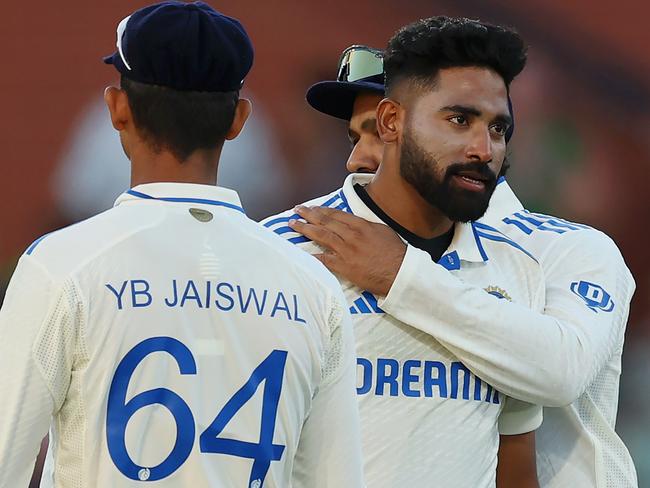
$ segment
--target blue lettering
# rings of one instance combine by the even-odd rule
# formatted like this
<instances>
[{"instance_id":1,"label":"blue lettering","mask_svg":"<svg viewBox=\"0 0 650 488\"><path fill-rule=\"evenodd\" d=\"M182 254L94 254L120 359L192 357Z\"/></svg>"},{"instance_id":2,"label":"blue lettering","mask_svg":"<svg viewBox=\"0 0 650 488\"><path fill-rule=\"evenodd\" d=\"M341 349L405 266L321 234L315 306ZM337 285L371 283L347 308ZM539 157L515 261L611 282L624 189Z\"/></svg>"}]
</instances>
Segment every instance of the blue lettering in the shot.
<instances>
[{"instance_id":1,"label":"blue lettering","mask_svg":"<svg viewBox=\"0 0 650 488\"><path fill-rule=\"evenodd\" d=\"M255 303L258 315L262 315L265 305L267 297L268 291L264 290L262 298L261 305L258 299L256 292L254 288L249 288L248 294L245 303L244 301L241 287L237 284L237 289L241 311L243 313L247 313L248 308L252 299Z\"/></svg>"},{"instance_id":2,"label":"blue lettering","mask_svg":"<svg viewBox=\"0 0 650 488\"><path fill-rule=\"evenodd\" d=\"M399 390L397 380L399 369L399 363L393 359L383 359L379 358L377 361L377 382L375 392L376 395L384 395L384 384L390 384L390 396L397 396ZM386 369L390 369L390 373L387 373Z\"/></svg>"},{"instance_id":3,"label":"blue lettering","mask_svg":"<svg viewBox=\"0 0 650 488\"><path fill-rule=\"evenodd\" d=\"M306 320L302 318L299 316L298 305L298 299L297 295L293 294L294 312L294 320L297 322L302 323L306 323Z\"/></svg>"},{"instance_id":4,"label":"blue lettering","mask_svg":"<svg viewBox=\"0 0 650 488\"><path fill-rule=\"evenodd\" d=\"M492 388L488 383L486 393L485 402L489 402L491 401L495 404L499 404L499 395L497 390Z\"/></svg>"},{"instance_id":5,"label":"blue lettering","mask_svg":"<svg viewBox=\"0 0 650 488\"><path fill-rule=\"evenodd\" d=\"M184 291L183 295L181 300L180 307L184 307L185 302L188 300L195 300L199 308L203 308L197 289L193 281L189 280Z\"/></svg>"},{"instance_id":6,"label":"blue lettering","mask_svg":"<svg viewBox=\"0 0 650 488\"><path fill-rule=\"evenodd\" d=\"M380 396L388 395L415 398L421 397L432 398L447 398L490 402L496 404L500 402L498 391L474 375L461 363L457 361L447 364L437 361L408 360L401 362L394 359L380 358L373 360L357 357L357 395L364 395L370 393ZM464 375L462 392L459 396L460 380L459 376L462 371ZM449 377L446 373L451 368Z\"/></svg>"},{"instance_id":7,"label":"blue lettering","mask_svg":"<svg viewBox=\"0 0 650 488\"><path fill-rule=\"evenodd\" d=\"M222 288L228 288L232 294L234 291L234 287L230 284L226 282L222 282L217 285L216 290L217 295L226 300L230 303L227 305L222 305L219 300L220 299L215 300L215 304L220 310L225 311L229 311L233 309L234 305L234 300L231 296L227 295L223 292L222 293Z\"/></svg>"},{"instance_id":8,"label":"blue lettering","mask_svg":"<svg viewBox=\"0 0 650 488\"><path fill-rule=\"evenodd\" d=\"M173 307L177 305L178 301L177 283L175 279L173 281L172 279L173 298L173 302L171 301L167 298L164 299L164 303L169 307Z\"/></svg>"},{"instance_id":9,"label":"blue lettering","mask_svg":"<svg viewBox=\"0 0 650 488\"><path fill-rule=\"evenodd\" d=\"M371 389L372 385L372 363L367 359L359 357L357 360L357 374L359 371L359 365L362 369L362 382L361 386L357 387L357 394L360 395L368 393Z\"/></svg>"},{"instance_id":10,"label":"blue lettering","mask_svg":"<svg viewBox=\"0 0 650 488\"><path fill-rule=\"evenodd\" d=\"M492 392L493 389L492 389L491 385L487 385L485 401L489 403L491 398Z\"/></svg>"},{"instance_id":11,"label":"blue lettering","mask_svg":"<svg viewBox=\"0 0 650 488\"><path fill-rule=\"evenodd\" d=\"M282 292L278 292L276 300L271 313L271 317L275 317L276 312L280 310L286 312L288 320L292 320L292 318L285 298ZM266 289L265 291L265 298L266 296ZM282 305L279 303L282 302Z\"/></svg>"},{"instance_id":12,"label":"blue lettering","mask_svg":"<svg viewBox=\"0 0 650 488\"><path fill-rule=\"evenodd\" d=\"M482 382L480 378L476 377L475 377L474 398L474 400L479 401L481 400L481 392Z\"/></svg>"},{"instance_id":13,"label":"blue lettering","mask_svg":"<svg viewBox=\"0 0 650 488\"><path fill-rule=\"evenodd\" d=\"M440 398L447 398L446 366L442 362L436 361L425 361L424 368L424 391L425 397L433 397L433 387L438 386L438 394ZM438 374L434 377L432 373L434 368L435 368Z\"/></svg>"},{"instance_id":14,"label":"blue lettering","mask_svg":"<svg viewBox=\"0 0 650 488\"><path fill-rule=\"evenodd\" d=\"M205 308L210 308L211 298L211 283L208 279L208 281L206 281L206 297L205 304L206 302Z\"/></svg>"},{"instance_id":15,"label":"blue lettering","mask_svg":"<svg viewBox=\"0 0 650 488\"><path fill-rule=\"evenodd\" d=\"M124 281L121 287L119 292L110 284L106 284L105 286L116 296L117 300L118 309L121 310L123 309L122 298L122 296L126 288L128 281Z\"/></svg>"},{"instance_id":16,"label":"blue lettering","mask_svg":"<svg viewBox=\"0 0 650 488\"><path fill-rule=\"evenodd\" d=\"M134 308L143 307L149 306L152 302L152 297L149 291L150 287L147 281L143 280L131 280L131 289L132 303ZM144 302L138 302L137 296L144 296ZM144 285L143 289L137 290L135 285Z\"/></svg>"},{"instance_id":17,"label":"blue lettering","mask_svg":"<svg viewBox=\"0 0 650 488\"><path fill-rule=\"evenodd\" d=\"M411 390L411 384L419 381L419 377L411 373L412 368L421 368L421 361L417 360L408 360L404 363L403 368L402 391L405 396L410 397L417 397L421 396L420 390Z\"/></svg>"},{"instance_id":18,"label":"blue lettering","mask_svg":"<svg viewBox=\"0 0 650 488\"><path fill-rule=\"evenodd\" d=\"M462 398L465 400L469 400L469 393L470 373L469 369L465 367L462 363L458 362L452 362L451 367L451 393L450 398L454 399L458 398L458 392L459 372L464 371L463 387Z\"/></svg>"}]
</instances>

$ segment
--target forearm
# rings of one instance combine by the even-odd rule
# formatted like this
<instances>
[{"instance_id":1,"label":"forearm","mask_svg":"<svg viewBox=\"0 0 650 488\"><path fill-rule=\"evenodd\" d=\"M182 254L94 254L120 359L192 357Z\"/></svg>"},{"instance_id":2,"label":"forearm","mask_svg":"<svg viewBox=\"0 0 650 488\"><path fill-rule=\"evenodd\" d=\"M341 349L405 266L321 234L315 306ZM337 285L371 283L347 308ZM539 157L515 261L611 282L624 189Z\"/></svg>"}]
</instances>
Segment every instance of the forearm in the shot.
<instances>
[{"instance_id":1,"label":"forearm","mask_svg":"<svg viewBox=\"0 0 650 488\"><path fill-rule=\"evenodd\" d=\"M578 320L564 319L536 312L518 304L496 299L478 287L467 285L440 266L433 264L425 253L410 247L402 267L387 297L379 302L381 308L399 320L433 336L443 344L477 375L507 395L527 402L551 406L561 406L570 403L579 396L614 347L616 336L613 332L598 336L586 332Z\"/></svg>"},{"instance_id":2,"label":"forearm","mask_svg":"<svg viewBox=\"0 0 650 488\"><path fill-rule=\"evenodd\" d=\"M497 488L539 488L539 483L536 470L535 445L535 432L531 432L524 434L507 436L503 434L500 438L499 458L497 469Z\"/></svg>"}]
</instances>

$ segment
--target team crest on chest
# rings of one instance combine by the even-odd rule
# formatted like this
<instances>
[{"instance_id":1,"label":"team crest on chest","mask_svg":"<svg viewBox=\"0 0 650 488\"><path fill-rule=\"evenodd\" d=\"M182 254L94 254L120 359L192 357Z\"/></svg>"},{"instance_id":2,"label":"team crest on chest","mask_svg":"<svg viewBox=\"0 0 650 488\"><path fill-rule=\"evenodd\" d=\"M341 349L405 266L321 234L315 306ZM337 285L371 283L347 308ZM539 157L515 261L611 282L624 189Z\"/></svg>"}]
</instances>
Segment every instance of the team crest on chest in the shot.
<instances>
[{"instance_id":1,"label":"team crest on chest","mask_svg":"<svg viewBox=\"0 0 650 488\"><path fill-rule=\"evenodd\" d=\"M512 301L512 299L505 289L492 285L488 286L488 287L484 288L487 293L491 295L495 296L500 299L505 299L508 301Z\"/></svg>"}]
</instances>

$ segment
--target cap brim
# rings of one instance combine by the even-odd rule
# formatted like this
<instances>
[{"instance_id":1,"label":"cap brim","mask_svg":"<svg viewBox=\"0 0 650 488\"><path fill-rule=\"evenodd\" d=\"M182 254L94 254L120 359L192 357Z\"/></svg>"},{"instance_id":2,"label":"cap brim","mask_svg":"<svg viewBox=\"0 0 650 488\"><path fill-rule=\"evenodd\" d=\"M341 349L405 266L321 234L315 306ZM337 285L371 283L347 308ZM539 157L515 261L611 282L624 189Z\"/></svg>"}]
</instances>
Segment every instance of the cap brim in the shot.
<instances>
[{"instance_id":1,"label":"cap brim","mask_svg":"<svg viewBox=\"0 0 650 488\"><path fill-rule=\"evenodd\" d=\"M312 85L307 92L306 97L308 104L318 111L337 118L345 120L350 120L352 113L355 97L362 92L368 92L375 93L380 95L384 95L384 85L380 83L365 81L348 82L338 81L324 81Z\"/></svg>"},{"instance_id":2,"label":"cap brim","mask_svg":"<svg viewBox=\"0 0 650 488\"><path fill-rule=\"evenodd\" d=\"M107 64L115 64L114 62L114 58L116 54L117 53L113 53L113 54L106 56L102 58L104 63Z\"/></svg>"},{"instance_id":3,"label":"cap brim","mask_svg":"<svg viewBox=\"0 0 650 488\"><path fill-rule=\"evenodd\" d=\"M128 69L124 64L118 52L114 52L114 53L108 56L102 58L104 64L115 66L113 67L121 74L125 75L130 73ZM145 81L143 80L135 80L132 75L128 77L130 77L136 81Z\"/></svg>"}]
</instances>

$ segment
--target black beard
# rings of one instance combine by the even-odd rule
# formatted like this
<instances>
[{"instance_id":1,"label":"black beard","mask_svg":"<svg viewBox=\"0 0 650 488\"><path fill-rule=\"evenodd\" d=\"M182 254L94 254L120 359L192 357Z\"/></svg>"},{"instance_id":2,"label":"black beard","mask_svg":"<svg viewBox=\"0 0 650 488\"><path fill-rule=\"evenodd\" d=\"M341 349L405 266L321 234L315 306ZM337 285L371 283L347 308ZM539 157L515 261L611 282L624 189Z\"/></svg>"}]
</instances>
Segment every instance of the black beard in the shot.
<instances>
[{"instance_id":1,"label":"black beard","mask_svg":"<svg viewBox=\"0 0 650 488\"><path fill-rule=\"evenodd\" d=\"M404 133L403 141L400 153L400 174L402 178L415 188L419 195L431 205L439 209L446 217L455 222L468 222L477 220L484 215L488 207L489 201L496 187L497 177L485 163L472 162L466 163L454 163L447 167L444 175L440 178L439 164L432 156L419 146L409 134ZM485 189L481 193L454 187L451 181L452 177L462 171L473 171L484 178Z\"/></svg>"}]
</instances>

